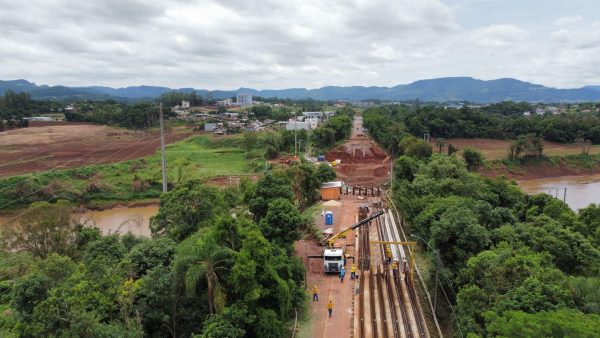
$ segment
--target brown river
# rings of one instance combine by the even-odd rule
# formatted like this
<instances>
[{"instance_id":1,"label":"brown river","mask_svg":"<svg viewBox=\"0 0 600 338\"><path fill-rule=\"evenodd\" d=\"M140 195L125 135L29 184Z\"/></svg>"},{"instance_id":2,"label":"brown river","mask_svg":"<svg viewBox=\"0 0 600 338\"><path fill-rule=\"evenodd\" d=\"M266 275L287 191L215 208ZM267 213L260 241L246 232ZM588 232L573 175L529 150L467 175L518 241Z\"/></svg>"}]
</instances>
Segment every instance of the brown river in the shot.
<instances>
[{"instance_id":1,"label":"brown river","mask_svg":"<svg viewBox=\"0 0 600 338\"><path fill-rule=\"evenodd\" d=\"M149 237L151 234L149 227L150 217L154 216L158 211L158 205L149 205L151 206L131 207L117 207L110 209L99 211L92 210L79 213L74 213L73 216L88 225L98 227L104 235L116 233L122 234L131 233L137 236L144 236ZM13 221L15 217L14 215L0 214L0 226L6 222Z\"/></svg>"},{"instance_id":2,"label":"brown river","mask_svg":"<svg viewBox=\"0 0 600 338\"><path fill-rule=\"evenodd\" d=\"M129 232L135 235L142 236L151 236L149 225L150 217L154 216L158 211L158 205L150 205L152 206L132 207L120 207L99 211L87 211L82 214L77 216L83 220L100 228L103 234L119 233L124 234Z\"/></svg>"},{"instance_id":3,"label":"brown river","mask_svg":"<svg viewBox=\"0 0 600 338\"><path fill-rule=\"evenodd\" d=\"M572 209L577 210L586 207L592 203L600 204L600 173L594 175L572 176L568 176L527 180L518 182L519 186L526 192L530 194L541 193L546 193L565 201Z\"/></svg>"}]
</instances>

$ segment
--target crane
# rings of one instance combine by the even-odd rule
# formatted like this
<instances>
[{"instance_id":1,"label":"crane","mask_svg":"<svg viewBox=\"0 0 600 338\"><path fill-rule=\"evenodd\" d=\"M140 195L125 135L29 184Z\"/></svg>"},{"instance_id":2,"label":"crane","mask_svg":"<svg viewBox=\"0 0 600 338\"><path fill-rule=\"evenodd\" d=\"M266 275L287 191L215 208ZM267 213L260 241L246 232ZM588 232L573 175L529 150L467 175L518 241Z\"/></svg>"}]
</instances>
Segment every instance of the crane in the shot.
<instances>
[{"instance_id":1,"label":"crane","mask_svg":"<svg viewBox=\"0 0 600 338\"><path fill-rule=\"evenodd\" d=\"M385 213L384 211L380 211L376 213L363 219L357 223L338 233L332 236L325 241L325 247L323 256L324 262L324 272L339 272L341 268L344 264L344 253L342 248L335 248L335 242L338 238L343 237L353 230L363 225L368 223L373 220ZM364 215L366 216L366 211Z\"/></svg>"}]
</instances>

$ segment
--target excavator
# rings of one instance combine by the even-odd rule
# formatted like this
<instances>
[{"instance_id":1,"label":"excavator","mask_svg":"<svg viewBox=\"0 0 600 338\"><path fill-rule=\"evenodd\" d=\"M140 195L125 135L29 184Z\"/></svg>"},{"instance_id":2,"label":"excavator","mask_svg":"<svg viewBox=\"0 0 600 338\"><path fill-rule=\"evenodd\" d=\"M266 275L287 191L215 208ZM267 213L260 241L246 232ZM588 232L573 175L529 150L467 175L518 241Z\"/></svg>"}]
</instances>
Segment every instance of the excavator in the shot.
<instances>
[{"instance_id":1,"label":"excavator","mask_svg":"<svg viewBox=\"0 0 600 338\"><path fill-rule=\"evenodd\" d=\"M340 271L345 262L345 254L343 248L335 247L335 241L339 238L343 238L351 231L371 221L384 214L384 211L380 211L372 215L367 217L368 207L364 206L359 208L359 222L332 236L325 240L325 247L323 255L324 263L324 273L336 273Z\"/></svg>"}]
</instances>

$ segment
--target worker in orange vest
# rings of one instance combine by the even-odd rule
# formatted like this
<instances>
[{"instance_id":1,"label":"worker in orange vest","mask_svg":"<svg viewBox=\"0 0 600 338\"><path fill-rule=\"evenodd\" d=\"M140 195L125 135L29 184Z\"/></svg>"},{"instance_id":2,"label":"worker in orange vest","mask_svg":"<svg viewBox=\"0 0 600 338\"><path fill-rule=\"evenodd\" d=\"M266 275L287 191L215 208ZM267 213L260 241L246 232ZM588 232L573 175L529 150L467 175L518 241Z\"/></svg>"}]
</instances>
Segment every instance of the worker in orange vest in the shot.
<instances>
[{"instance_id":1,"label":"worker in orange vest","mask_svg":"<svg viewBox=\"0 0 600 338\"><path fill-rule=\"evenodd\" d=\"M314 285L312 289L313 297L313 301L317 301L319 300L318 297L318 289L316 285Z\"/></svg>"},{"instance_id":2,"label":"worker in orange vest","mask_svg":"<svg viewBox=\"0 0 600 338\"><path fill-rule=\"evenodd\" d=\"M332 299L331 301L331 298L327 304L328 314L330 318L332 316L333 304Z\"/></svg>"}]
</instances>

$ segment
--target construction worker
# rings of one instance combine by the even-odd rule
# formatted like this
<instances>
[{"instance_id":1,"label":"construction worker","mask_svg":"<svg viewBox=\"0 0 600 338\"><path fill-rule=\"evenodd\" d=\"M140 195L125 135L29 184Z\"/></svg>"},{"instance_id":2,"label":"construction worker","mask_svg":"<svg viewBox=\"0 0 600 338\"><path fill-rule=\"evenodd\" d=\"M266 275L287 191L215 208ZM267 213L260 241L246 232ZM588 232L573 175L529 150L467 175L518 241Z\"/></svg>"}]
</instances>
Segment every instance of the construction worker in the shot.
<instances>
[{"instance_id":1,"label":"construction worker","mask_svg":"<svg viewBox=\"0 0 600 338\"><path fill-rule=\"evenodd\" d=\"M391 263L392 259L392 254L391 250L389 246L386 247L387 264L389 265Z\"/></svg>"},{"instance_id":2,"label":"construction worker","mask_svg":"<svg viewBox=\"0 0 600 338\"><path fill-rule=\"evenodd\" d=\"M343 283L344 278L345 274L345 270L343 266L342 267L339 274L340 280Z\"/></svg>"},{"instance_id":3,"label":"construction worker","mask_svg":"<svg viewBox=\"0 0 600 338\"><path fill-rule=\"evenodd\" d=\"M328 314L330 318L332 316L333 304L332 299L331 301L331 298L327 304Z\"/></svg>"},{"instance_id":4,"label":"construction worker","mask_svg":"<svg viewBox=\"0 0 600 338\"><path fill-rule=\"evenodd\" d=\"M351 278L353 281L356 277L356 266L354 263L351 268Z\"/></svg>"},{"instance_id":5,"label":"construction worker","mask_svg":"<svg viewBox=\"0 0 600 338\"><path fill-rule=\"evenodd\" d=\"M313 299L313 301L319 301L318 294L318 289L316 285L314 285L312 289Z\"/></svg>"}]
</instances>

